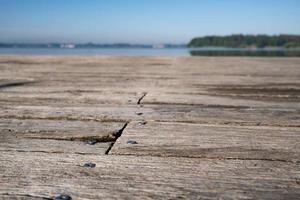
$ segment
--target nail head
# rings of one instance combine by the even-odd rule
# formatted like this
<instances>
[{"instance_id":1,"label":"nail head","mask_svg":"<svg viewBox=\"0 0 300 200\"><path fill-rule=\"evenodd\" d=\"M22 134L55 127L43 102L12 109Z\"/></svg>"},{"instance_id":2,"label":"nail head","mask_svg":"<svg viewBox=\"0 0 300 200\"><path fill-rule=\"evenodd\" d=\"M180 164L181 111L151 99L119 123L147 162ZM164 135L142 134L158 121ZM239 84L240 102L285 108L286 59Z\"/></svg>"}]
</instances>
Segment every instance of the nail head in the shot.
<instances>
[{"instance_id":1,"label":"nail head","mask_svg":"<svg viewBox=\"0 0 300 200\"><path fill-rule=\"evenodd\" d=\"M72 200L72 197L70 195L64 194L60 194L58 195L53 199L56 200Z\"/></svg>"},{"instance_id":2,"label":"nail head","mask_svg":"<svg viewBox=\"0 0 300 200\"><path fill-rule=\"evenodd\" d=\"M128 139L127 144L139 144L135 141L133 140L129 140Z\"/></svg>"},{"instance_id":3,"label":"nail head","mask_svg":"<svg viewBox=\"0 0 300 200\"><path fill-rule=\"evenodd\" d=\"M93 145L97 144L99 142L96 140L90 140L86 142L86 144Z\"/></svg>"},{"instance_id":4,"label":"nail head","mask_svg":"<svg viewBox=\"0 0 300 200\"><path fill-rule=\"evenodd\" d=\"M143 121L139 122L139 125L146 125L148 123L146 121Z\"/></svg>"},{"instance_id":5,"label":"nail head","mask_svg":"<svg viewBox=\"0 0 300 200\"><path fill-rule=\"evenodd\" d=\"M86 163L82 166L88 168L92 168L96 167L96 164L94 163Z\"/></svg>"}]
</instances>

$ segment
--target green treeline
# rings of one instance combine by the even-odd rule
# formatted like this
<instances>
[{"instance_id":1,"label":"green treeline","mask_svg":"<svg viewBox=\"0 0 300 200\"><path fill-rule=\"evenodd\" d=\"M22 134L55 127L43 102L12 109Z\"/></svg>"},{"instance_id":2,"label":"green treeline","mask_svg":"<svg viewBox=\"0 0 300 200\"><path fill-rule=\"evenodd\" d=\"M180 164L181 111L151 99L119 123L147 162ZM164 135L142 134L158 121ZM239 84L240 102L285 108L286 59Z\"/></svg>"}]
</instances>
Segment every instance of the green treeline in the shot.
<instances>
[{"instance_id":1,"label":"green treeline","mask_svg":"<svg viewBox=\"0 0 300 200\"><path fill-rule=\"evenodd\" d=\"M240 35L220 36L210 36L200 37L192 39L188 45L188 47L220 47L243 48L250 47L255 48L274 47L293 48L300 47L300 35L277 35L273 36L263 35L246 35L238 34Z\"/></svg>"}]
</instances>

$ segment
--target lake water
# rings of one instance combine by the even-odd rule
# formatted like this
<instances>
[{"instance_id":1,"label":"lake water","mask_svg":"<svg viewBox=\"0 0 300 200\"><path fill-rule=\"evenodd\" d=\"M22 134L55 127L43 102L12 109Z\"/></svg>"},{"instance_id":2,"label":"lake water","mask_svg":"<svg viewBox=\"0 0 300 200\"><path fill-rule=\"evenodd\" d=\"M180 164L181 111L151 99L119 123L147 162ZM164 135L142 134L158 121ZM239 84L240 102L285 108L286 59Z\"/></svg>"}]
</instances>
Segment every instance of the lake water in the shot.
<instances>
[{"instance_id":1,"label":"lake water","mask_svg":"<svg viewBox=\"0 0 300 200\"><path fill-rule=\"evenodd\" d=\"M300 49L293 50L273 49L260 49L256 50L250 49L243 49L221 48L195 48L191 49L187 48L168 48L162 49L140 48L92 48L72 49L38 48L0 48L0 55L109 55L132 56L252 56L279 57L300 57Z\"/></svg>"}]
</instances>

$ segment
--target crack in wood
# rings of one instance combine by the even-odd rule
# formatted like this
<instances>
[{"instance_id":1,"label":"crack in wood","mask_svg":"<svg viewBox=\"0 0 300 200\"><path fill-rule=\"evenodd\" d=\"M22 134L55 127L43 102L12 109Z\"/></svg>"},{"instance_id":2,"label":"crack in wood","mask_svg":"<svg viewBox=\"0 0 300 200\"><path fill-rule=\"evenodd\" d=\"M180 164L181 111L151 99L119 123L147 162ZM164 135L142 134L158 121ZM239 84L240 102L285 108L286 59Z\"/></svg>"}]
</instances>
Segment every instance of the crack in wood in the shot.
<instances>
[{"instance_id":1,"label":"crack in wood","mask_svg":"<svg viewBox=\"0 0 300 200\"><path fill-rule=\"evenodd\" d=\"M295 164L299 164L300 162L300 161L289 160L279 159L258 158L252 158L228 157L214 157L206 156L196 157L184 155L181 155L180 158L191 159L199 159L218 160L227 160L246 161L259 161L276 162L291 163ZM150 153L146 155L141 154L129 153L123 153L121 154L112 154L115 155L129 156L142 157L148 157L167 158L178 158L178 156L172 155L163 155L155 154L155 155Z\"/></svg>"},{"instance_id":2,"label":"crack in wood","mask_svg":"<svg viewBox=\"0 0 300 200\"><path fill-rule=\"evenodd\" d=\"M182 106L196 106L200 108L210 108L215 109L213 108L224 109L253 109L249 106L242 106L228 105L210 104L191 103L170 102L156 101L155 101L148 101L150 102L145 102L142 104L151 105L165 105Z\"/></svg>"},{"instance_id":3,"label":"crack in wood","mask_svg":"<svg viewBox=\"0 0 300 200\"><path fill-rule=\"evenodd\" d=\"M166 122L166 123L170 122L174 123L174 122L178 123L195 124L199 124L218 125L223 125L241 127L275 127L282 128L280 127L293 128L298 128L300 127L300 123L298 126L298 124L292 125L294 124L280 124L273 122L275 123L258 122L254 122L248 121L250 122L227 121L221 122L223 121L204 121L194 120L196 121L190 120L171 120L173 121L165 120L153 120L153 122Z\"/></svg>"},{"instance_id":4,"label":"crack in wood","mask_svg":"<svg viewBox=\"0 0 300 200\"><path fill-rule=\"evenodd\" d=\"M8 115L4 116L0 116L0 119L10 119L27 120L57 120L74 121L81 121L106 122L115 122L126 123L129 121L127 120L122 119L106 118L87 118L69 117L39 117L25 116L23 115L19 116L11 115Z\"/></svg>"},{"instance_id":5,"label":"crack in wood","mask_svg":"<svg viewBox=\"0 0 300 200\"><path fill-rule=\"evenodd\" d=\"M7 196L10 198L8 199L15 197L21 197L28 198L32 199L32 198L47 200L53 200L53 198L51 198L43 196L34 195L28 194L20 194L12 193L14 194L6 193L2 193L1 195L0 193L0 197L3 196Z\"/></svg>"},{"instance_id":6,"label":"crack in wood","mask_svg":"<svg viewBox=\"0 0 300 200\"><path fill-rule=\"evenodd\" d=\"M23 138L32 139L39 139L52 140L69 141L78 141L87 142L92 140L97 142L98 143L110 142L114 142L116 138L116 135L119 131L103 136L97 136L99 135L90 136L80 136L60 138L56 137L46 137L42 136L40 137L36 136L32 137L33 136L27 136Z\"/></svg>"},{"instance_id":7,"label":"crack in wood","mask_svg":"<svg viewBox=\"0 0 300 200\"><path fill-rule=\"evenodd\" d=\"M144 93L143 94L138 100L137 105L140 105L141 103L141 102L147 94L146 92Z\"/></svg>"},{"instance_id":8,"label":"crack in wood","mask_svg":"<svg viewBox=\"0 0 300 200\"><path fill-rule=\"evenodd\" d=\"M38 82L36 81L18 81L20 82L15 82L5 83L0 85L0 90L3 89L9 88L11 87L15 87L27 85L32 84Z\"/></svg>"}]
</instances>

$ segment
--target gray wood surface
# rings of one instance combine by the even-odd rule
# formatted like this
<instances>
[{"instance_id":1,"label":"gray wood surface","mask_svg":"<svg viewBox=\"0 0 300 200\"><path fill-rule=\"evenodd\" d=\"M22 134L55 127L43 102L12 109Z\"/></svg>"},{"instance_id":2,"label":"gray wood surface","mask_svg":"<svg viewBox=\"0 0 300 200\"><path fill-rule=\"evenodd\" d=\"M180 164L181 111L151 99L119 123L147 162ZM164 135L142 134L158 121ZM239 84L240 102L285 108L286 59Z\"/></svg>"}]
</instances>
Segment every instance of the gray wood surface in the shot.
<instances>
[{"instance_id":1,"label":"gray wood surface","mask_svg":"<svg viewBox=\"0 0 300 200\"><path fill-rule=\"evenodd\" d=\"M49 139L33 139L16 137L11 135L6 131L1 131L0 142L0 153L5 154L8 152L38 152L58 154L63 154L66 156L69 154L80 154L84 155L88 154L99 155L104 155L111 146L111 142L105 142L97 143L92 145L86 142L82 141L57 140Z\"/></svg>"},{"instance_id":2,"label":"gray wood surface","mask_svg":"<svg viewBox=\"0 0 300 200\"><path fill-rule=\"evenodd\" d=\"M298 128L252 127L210 125L206 125L179 123L167 123L147 122L145 125L140 122L132 122L127 127L120 138L116 142L110 153L114 155L138 155L168 157L168 156L179 157L209 158L226 159L275 160L295 162L300 162L300 136ZM128 144L128 141L136 141L138 144Z\"/></svg>"},{"instance_id":3,"label":"gray wood surface","mask_svg":"<svg viewBox=\"0 0 300 200\"><path fill-rule=\"evenodd\" d=\"M256 108L232 106L208 105L172 105L168 104L164 105L147 104L143 106L142 112L144 112L143 119L149 121L172 122L192 123L199 124L211 124L245 126L266 126L289 127L300 127L300 108L292 108L288 109L282 108ZM141 120L141 116L139 119L133 118L137 120Z\"/></svg>"},{"instance_id":4,"label":"gray wood surface","mask_svg":"<svg viewBox=\"0 0 300 200\"><path fill-rule=\"evenodd\" d=\"M33 197L40 199L51 198L57 194L62 193L68 194L74 199L190 199L299 199L300 194L299 175L299 164L285 162L249 160L232 160L177 158L143 157L129 156L107 156L33 153L15 152L2 152L0 158L0 199L29 199ZM87 168L82 166L88 162L96 163L96 168Z\"/></svg>"},{"instance_id":5,"label":"gray wood surface","mask_svg":"<svg viewBox=\"0 0 300 200\"><path fill-rule=\"evenodd\" d=\"M5 119L32 119L55 120L85 121L108 122L127 122L134 119L138 119L142 118L136 114L142 111L137 105L122 105L124 106L116 105L105 105L101 104L92 106L75 106L72 104L65 106L40 106L30 105L32 106L14 105L5 105L0 105L1 110L0 114L0 118Z\"/></svg>"},{"instance_id":6,"label":"gray wood surface","mask_svg":"<svg viewBox=\"0 0 300 200\"><path fill-rule=\"evenodd\" d=\"M84 141L93 139L101 141L113 141L116 133L124 127L124 123L95 122L91 121L81 121L59 120L33 120L25 119L27 120L11 119L0 119L0 130L7 130L11 132L11 134L17 137L37 139L50 139L59 140L80 141Z\"/></svg>"},{"instance_id":7,"label":"gray wood surface","mask_svg":"<svg viewBox=\"0 0 300 200\"><path fill-rule=\"evenodd\" d=\"M52 199L57 193L67 193L75 199L300 199L300 172L299 168L300 148L300 62L300 58L166 57L76 56L0 56L0 199ZM95 169L82 166L88 162L96 163Z\"/></svg>"},{"instance_id":8,"label":"gray wood surface","mask_svg":"<svg viewBox=\"0 0 300 200\"><path fill-rule=\"evenodd\" d=\"M85 121L46 120L28 119L24 120L16 119L0 119L0 151L14 151L37 152L60 153L96 154L104 154L110 146L116 139L118 133L123 127L125 123L116 123Z\"/></svg>"},{"instance_id":9,"label":"gray wood surface","mask_svg":"<svg viewBox=\"0 0 300 200\"><path fill-rule=\"evenodd\" d=\"M6 105L0 105L0 118L5 119L40 119L89 121L108 122L126 122L134 120L143 120L169 122L179 122L203 124L224 124L245 126L267 126L290 127L300 127L300 109L296 108L285 109L249 108L245 107L239 108L234 107L183 105L159 105L151 104L141 105L142 107L135 105L102 105L102 104L90 106L72 106L72 104L65 106L38 106ZM139 113L144 113L141 115L136 115Z\"/></svg>"}]
</instances>

